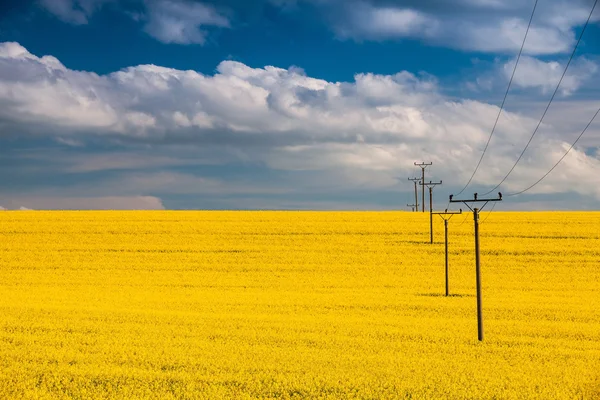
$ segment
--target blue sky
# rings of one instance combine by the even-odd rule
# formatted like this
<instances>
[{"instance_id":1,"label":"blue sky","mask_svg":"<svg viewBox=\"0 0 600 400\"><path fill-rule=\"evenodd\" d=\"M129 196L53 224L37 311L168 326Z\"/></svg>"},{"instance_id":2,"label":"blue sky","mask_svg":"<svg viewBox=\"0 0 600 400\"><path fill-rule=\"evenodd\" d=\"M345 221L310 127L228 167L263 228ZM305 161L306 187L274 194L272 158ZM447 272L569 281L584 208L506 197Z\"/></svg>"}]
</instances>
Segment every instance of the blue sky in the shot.
<instances>
[{"instance_id":1,"label":"blue sky","mask_svg":"<svg viewBox=\"0 0 600 400\"><path fill-rule=\"evenodd\" d=\"M2 2L0 9L0 169L0 207L44 209L48 208L371 209L399 209L412 199L412 184L405 179L417 173L413 161L433 161L428 179L443 179L444 186L437 188L437 207L445 207L448 194L458 192L470 177L489 136L533 8L533 1L501 0L219 0L42 0ZM480 168L466 192L485 191L498 183L516 160L546 106L593 5L594 0L540 0L504 111ZM517 167L500 189L509 194L535 182L559 159L600 106L600 11L598 7L538 134ZM502 209L598 209L600 194L600 124L597 120L558 168L533 190L502 203Z\"/></svg>"}]
</instances>

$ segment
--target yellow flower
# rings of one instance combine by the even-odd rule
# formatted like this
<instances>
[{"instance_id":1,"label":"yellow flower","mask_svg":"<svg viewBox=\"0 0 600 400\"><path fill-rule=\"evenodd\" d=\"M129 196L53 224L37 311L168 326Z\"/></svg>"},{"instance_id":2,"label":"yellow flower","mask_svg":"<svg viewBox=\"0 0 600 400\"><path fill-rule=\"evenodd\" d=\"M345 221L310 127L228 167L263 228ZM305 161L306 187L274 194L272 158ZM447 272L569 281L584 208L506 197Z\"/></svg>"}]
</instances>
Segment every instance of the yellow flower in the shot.
<instances>
[{"instance_id":1,"label":"yellow flower","mask_svg":"<svg viewBox=\"0 0 600 400\"><path fill-rule=\"evenodd\" d=\"M485 342L477 341L472 217L456 217L449 222L450 297L445 297L443 221L435 221L435 244L429 245L428 214L400 212L4 212L0 214L0 398L29 399L81 398L240 399L271 398L551 399L600 398L600 213L494 213L480 226Z\"/></svg>"}]
</instances>

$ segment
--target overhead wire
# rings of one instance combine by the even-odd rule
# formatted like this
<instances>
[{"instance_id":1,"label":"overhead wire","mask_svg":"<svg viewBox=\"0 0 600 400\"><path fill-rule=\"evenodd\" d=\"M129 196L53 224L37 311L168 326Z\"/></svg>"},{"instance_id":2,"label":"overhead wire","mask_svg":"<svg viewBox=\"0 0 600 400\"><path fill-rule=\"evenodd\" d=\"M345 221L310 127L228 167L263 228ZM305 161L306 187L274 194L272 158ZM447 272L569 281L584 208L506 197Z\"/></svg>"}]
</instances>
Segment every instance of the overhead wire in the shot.
<instances>
[{"instance_id":1,"label":"overhead wire","mask_svg":"<svg viewBox=\"0 0 600 400\"><path fill-rule=\"evenodd\" d=\"M495 203L492 206L492 207L485 217L480 223L481 224L483 224L494 210L494 209L498 203L497 202L493 202Z\"/></svg>"},{"instance_id":2,"label":"overhead wire","mask_svg":"<svg viewBox=\"0 0 600 400\"><path fill-rule=\"evenodd\" d=\"M450 200L449 200L445 208L445 210L449 210L447 209L449 208L451 203Z\"/></svg>"},{"instance_id":3,"label":"overhead wire","mask_svg":"<svg viewBox=\"0 0 600 400\"><path fill-rule=\"evenodd\" d=\"M523 150L511 168L501 181L489 191L482 195L487 195L494 191L504 183L505 181L511 174L523 156L539 129L557 93L569 67L573 59L585 31L590 21L598 1L599 0L595 0L586 22L581 32L574 48L557 85L541 117L536 127Z\"/></svg>"},{"instance_id":4,"label":"overhead wire","mask_svg":"<svg viewBox=\"0 0 600 400\"><path fill-rule=\"evenodd\" d=\"M465 217L462 222L458 225L459 227L463 225L466 221L469 215L468 214L467 212L465 216Z\"/></svg>"},{"instance_id":5,"label":"overhead wire","mask_svg":"<svg viewBox=\"0 0 600 400\"><path fill-rule=\"evenodd\" d=\"M526 192L534 187L538 184L544 179L558 166L574 147L585 133L594 121L596 117L600 114L600 108L599 108L583 130L573 143L572 143L570 147L560 159L550 168L548 172L547 172L539 179L531 185L524 189L520 191L513 193L505 194L505 196L515 196Z\"/></svg>"},{"instance_id":6,"label":"overhead wire","mask_svg":"<svg viewBox=\"0 0 600 400\"><path fill-rule=\"evenodd\" d=\"M503 109L511 86L517 69L518 64L522 54L524 47L532 22L538 2L538 0L535 0L534 6L531 15L524 37L523 41L518 54L516 60L508 85L498 113L496 117L495 121L490 134L487 141L480 158L471 176L466 184L456 195L460 195L469 185L473 179L479 168L489 146L491 140L496 128Z\"/></svg>"}]
</instances>

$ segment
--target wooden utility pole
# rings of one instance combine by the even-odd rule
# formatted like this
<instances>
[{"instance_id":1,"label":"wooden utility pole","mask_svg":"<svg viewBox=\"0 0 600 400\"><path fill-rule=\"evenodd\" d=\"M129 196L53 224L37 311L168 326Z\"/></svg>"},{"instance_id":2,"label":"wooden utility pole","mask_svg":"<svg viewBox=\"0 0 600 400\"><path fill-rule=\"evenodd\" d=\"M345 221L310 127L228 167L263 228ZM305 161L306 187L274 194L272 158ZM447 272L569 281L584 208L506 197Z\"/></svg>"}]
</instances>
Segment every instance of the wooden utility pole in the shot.
<instances>
[{"instance_id":1,"label":"wooden utility pole","mask_svg":"<svg viewBox=\"0 0 600 400\"><path fill-rule=\"evenodd\" d=\"M476 283L477 305L478 336L478 341L483 341L484 337L483 325L482 308L481 280L480 267L480 254L479 231L479 214L488 203L491 202L502 201L502 193L498 192L498 199L478 199L478 195L476 192L473 199L458 200L454 200L452 195L449 196L449 203L455 203L462 202L473 211L474 223L475 248L476 270ZM479 208L473 208L469 205L472 203L485 203Z\"/></svg>"},{"instance_id":2,"label":"wooden utility pole","mask_svg":"<svg viewBox=\"0 0 600 400\"><path fill-rule=\"evenodd\" d=\"M413 181L414 185L415 199L416 210L413 210L418 212L418 210L419 205L418 198L417 181L418 183L420 180L420 178L408 178L409 181Z\"/></svg>"},{"instance_id":3,"label":"wooden utility pole","mask_svg":"<svg viewBox=\"0 0 600 400\"><path fill-rule=\"evenodd\" d=\"M415 207L418 207L418 205L412 204L408 204L405 206L410 207L412 207L412 211L415 212Z\"/></svg>"},{"instance_id":4,"label":"wooden utility pole","mask_svg":"<svg viewBox=\"0 0 600 400\"><path fill-rule=\"evenodd\" d=\"M443 184L442 183L441 179L439 182L434 182L430 181L429 183L425 183L421 182L423 186L427 186L429 190L430 210L430 243L433 243L433 217L432 202L433 204L432 197L432 191L435 186Z\"/></svg>"},{"instance_id":5,"label":"wooden utility pole","mask_svg":"<svg viewBox=\"0 0 600 400\"><path fill-rule=\"evenodd\" d=\"M458 214L462 214L462 209L458 212L449 212L446 210L443 212L435 212L432 214L438 215L444 220L445 230L445 295L449 297L449 265L448 258L449 260L448 253L448 222L454 215Z\"/></svg>"},{"instance_id":6,"label":"wooden utility pole","mask_svg":"<svg viewBox=\"0 0 600 400\"><path fill-rule=\"evenodd\" d=\"M425 178L425 168L432 165L432 162L427 163L423 162L418 163L414 162L414 166L419 166L422 170L421 187L422 185L422 212L425 212L425 184L424 186Z\"/></svg>"}]
</instances>

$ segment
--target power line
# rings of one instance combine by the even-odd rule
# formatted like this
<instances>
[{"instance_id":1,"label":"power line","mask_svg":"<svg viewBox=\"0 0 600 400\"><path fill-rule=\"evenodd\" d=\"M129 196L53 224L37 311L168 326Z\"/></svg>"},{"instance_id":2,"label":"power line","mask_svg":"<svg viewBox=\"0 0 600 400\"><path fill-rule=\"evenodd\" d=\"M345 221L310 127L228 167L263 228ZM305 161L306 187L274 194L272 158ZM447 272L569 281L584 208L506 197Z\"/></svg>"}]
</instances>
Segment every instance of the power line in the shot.
<instances>
[{"instance_id":1,"label":"power line","mask_svg":"<svg viewBox=\"0 0 600 400\"><path fill-rule=\"evenodd\" d=\"M575 54L579 44L581 40L591 18L598 1L599 0L595 0L594 4L591 10L587 20L581 32L574 48L558 83L537 125L525 147L512 167L500 182L490 190L482 195L486 195L496 190L511 174L519 162L532 141L538 130L553 101L564 78L571 62Z\"/></svg>"},{"instance_id":2,"label":"power line","mask_svg":"<svg viewBox=\"0 0 600 400\"><path fill-rule=\"evenodd\" d=\"M528 187L520 191L514 193L506 194L506 196L515 196L526 192L531 189L538 184L550 174L562 161L569 153L574 147L580 139L585 133L589 127L593 122L600 112L600 108L599 108L583 130L570 147L565 153L554 165L554 166L539 179Z\"/></svg>"},{"instance_id":3,"label":"power line","mask_svg":"<svg viewBox=\"0 0 600 400\"><path fill-rule=\"evenodd\" d=\"M493 211L495 207L498 203L494 203L492 206L492 207L489 212L488 212L486 216L480 223L481 224L483 224L487 219Z\"/></svg>"},{"instance_id":4,"label":"power line","mask_svg":"<svg viewBox=\"0 0 600 400\"><path fill-rule=\"evenodd\" d=\"M468 217L468 215L465 215L465 217L462 222L458 225L459 227L463 225L466 221Z\"/></svg>"},{"instance_id":5,"label":"power line","mask_svg":"<svg viewBox=\"0 0 600 400\"><path fill-rule=\"evenodd\" d=\"M511 85L513 81L518 64L528 35L538 2L538 0L535 0L534 6L531 15L525 34L524 38L515 63L506 91L497 116L490 134L481 156L471 176L466 184L456 195L459 195L468 187L475 175L478 170L490 143L492 137L494 133L503 109L510 89Z\"/></svg>"}]
</instances>

